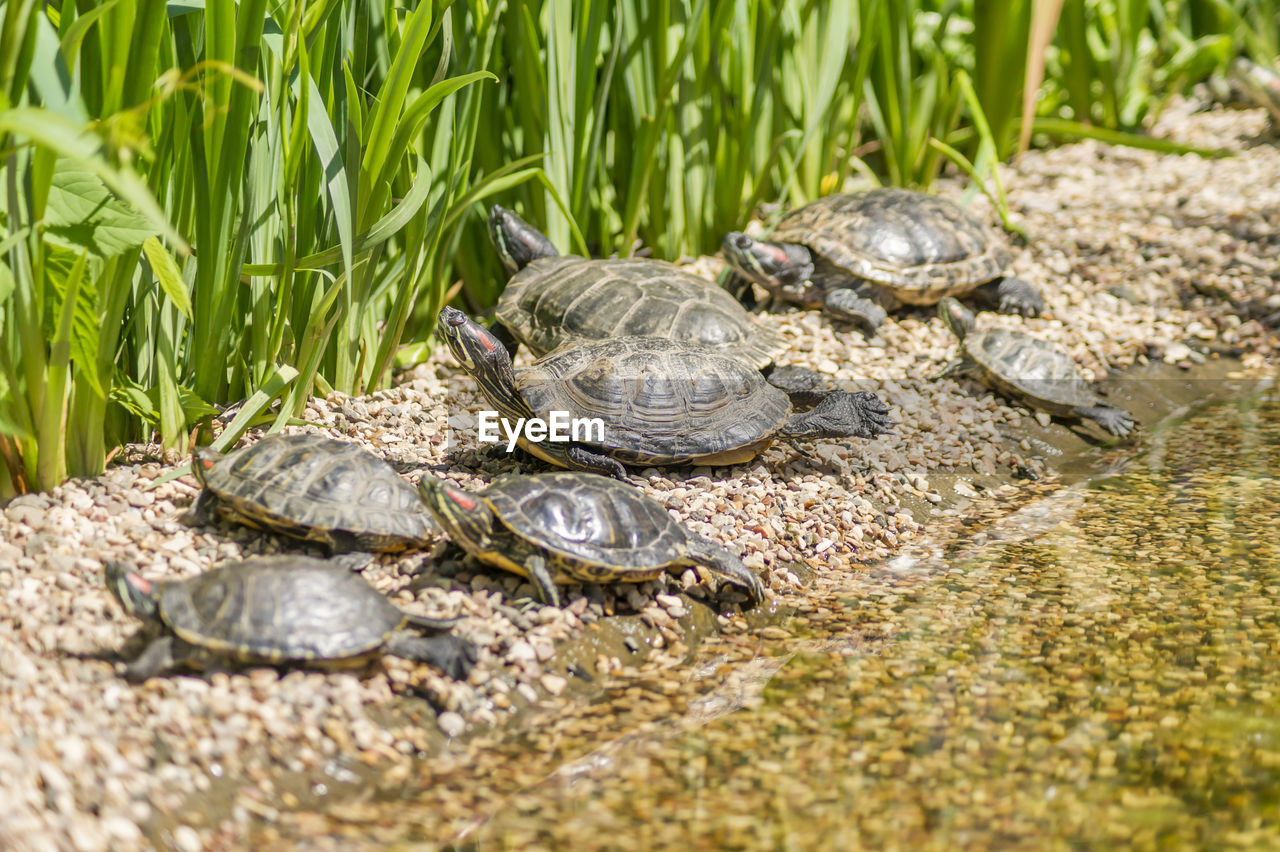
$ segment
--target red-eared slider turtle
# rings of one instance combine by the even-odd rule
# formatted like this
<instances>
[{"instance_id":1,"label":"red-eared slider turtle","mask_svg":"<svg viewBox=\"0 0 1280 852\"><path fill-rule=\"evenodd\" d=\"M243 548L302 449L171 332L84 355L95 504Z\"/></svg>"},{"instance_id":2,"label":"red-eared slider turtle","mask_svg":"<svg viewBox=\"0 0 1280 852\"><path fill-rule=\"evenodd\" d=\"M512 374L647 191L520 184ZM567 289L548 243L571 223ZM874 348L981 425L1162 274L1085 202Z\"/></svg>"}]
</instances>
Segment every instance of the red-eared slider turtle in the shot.
<instances>
[{"instance_id":1,"label":"red-eared slider turtle","mask_svg":"<svg viewBox=\"0 0 1280 852\"><path fill-rule=\"evenodd\" d=\"M775 366L774 360L786 350L782 336L760 325L724 288L664 261L640 258L591 259L560 255L546 236L511 211L494 204L487 223L497 252L512 276L498 301L494 332L514 356L516 345L524 344L538 357L565 344L625 337L660 337L696 343L743 360L764 372L768 381L788 393L796 404L814 405L831 390L818 374L796 365Z\"/></svg>"},{"instance_id":2,"label":"red-eared slider turtle","mask_svg":"<svg viewBox=\"0 0 1280 852\"><path fill-rule=\"evenodd\" d=\"M885 319L885 311L900 304L929 305L944 297L967 294L979 289L1004 311L1035 315L1044 308L1041 295L1022 279L1001 277L1011 261L1008 251L991 230L954 203L928 194L895 188L882 188L864 192L823 197L785 216L766 240L758 240L736 231L723 238L723 255L736 272L780 299L874 329Z\"/></svg>"},{"instance_id":3,"label":"red-eared slider turtle","mask_svg":"<svg viewBox=\"0 0 1280 852\"><path fill-rule=\"evenodd\" d=\"M306 663L328 668L356 667L381 652L429 663L455 678L465 678L476 660L476 648L468 641L452 635L421 636L416 630L440 634L456 622L408 614L391 603L359 575L324 560L295 555L251 559L217 568L184 580L149 581L125 565L114 563L105 566L107 586L127 612L158 632L143 651L124 671L127 678L136 680L184 669L198 670L236 664L245 665Z\"/></svg>"},{"instance_id":4,"label":"red-eared slider turtle","mask_svg":"<svg viewBox=\"0 0 1280 852\"><path fill-rule=\"evenodd\" d=\"M953 298L945 298L938 304L938 314L960 341L961 357L948 365L939 376L970 374L992 389L1014 400L1045 411L1052 415L1073 420L1093 420L1110 433L1121 437L1126 436L1134 427L1133 417L1123 409L1104 403L1092 389L1069 354L1056 346L1026 333L999 328L976 332L974 314Z\"/></svg>"},{"instance_id":5,"label":"red-eared slider turtle","mask_svg":"<svg viewBox=\"0 0 1280 852\"><path fill-rule=\"evenodd\" d=\"M389 551L428 545L440 531L412 488L390 465L355 444L312 434L271 435L252 445L223 456L206 448L197 449L192 462L193 473L204 489L193 508L197 521L209 521L214 512L253 527L323 544L335 552L358 550Z\"/></svg>"},{"instance_id":6,"label":"red-eared slider turtle","mask_svg":"<svg viewBox=\"0 0 1280 852\"><path fill-rule=\"evenodd\" d=\"M557 583L643 582L688 567L704 568L715 577L745 589L755 604L764 600L763 582L726 548L689 531L672 519L663 506L632 487L606 478L572 471L537 475L503 475L480 493L466 492L427 475L418 485L425 501L453 541L480 560L529 578L544 602L559 606Z\"/></svg>"},{"instance_id":7,"label":"red-eared slider turtle","mask_svg":"<svg viewBox=\"0 0 1280 852\"><path fill-rule=\"evenodd\" d=\"M537 418L549 425L554 417L581 424L594 419L603 429L576 429L570 440L530 441L522 428L518 444L533 455L559 466L625 478L624 465L657 466L687 464L732 465L753 459L775 439L874 437L890 427L886 406L872 393L836 391L810 411L794 415L787 395L766 382L760 372L740 360L694 344L662 338L623 338L560 348L520 371L513 370L508 352L497 338L457 309L446 307L439 314L438 331L459 363L477 381L486 399L511 425Z\"/></svg>"}]
</instances>

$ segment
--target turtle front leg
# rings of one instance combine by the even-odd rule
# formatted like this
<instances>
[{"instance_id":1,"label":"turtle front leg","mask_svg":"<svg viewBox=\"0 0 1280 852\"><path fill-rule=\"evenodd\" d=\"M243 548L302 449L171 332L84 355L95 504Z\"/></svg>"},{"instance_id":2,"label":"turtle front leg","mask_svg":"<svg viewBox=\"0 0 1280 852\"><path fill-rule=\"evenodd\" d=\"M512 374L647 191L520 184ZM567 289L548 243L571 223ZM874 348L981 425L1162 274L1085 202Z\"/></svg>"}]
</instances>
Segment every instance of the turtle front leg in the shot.
<instances>
[{"instance_id":1,"label":"turtle front leg","mask_svg":"<svg viewBox=\"0 0 1280 852\"><path fill-rule=\"evenodd\" d=\"M984 305L992 307L1002 313L1031 317L1038 316L1044 311L1046 306L1042 294L1029 282L1019 277L1009 276L986 283L978 288L974 293Z\"/></svg>"},{"instance_id":2,"label":"turtle front leg","mask_svg":"<svg viewBox=\"0 0 1280 852\"><path fill-rule=\"evenodd\" d=\"M528 578L532 581L543 603L559 608L561 604L557 588L543 556L536 553L527 557L524 563L524 568Z\"/></svg>"},{"instance_id":3,"label":"turtle front leg","mask_svg":"<svg viewBox=\"0 0 1280 852\"><path fill-rule=\"evenodd\" d=\"M833 386L819 373L807 368L795 365L770 366L764 372L767 382L785 392L791 401L794 408L811 408L825 398L838 390Z\"/></svg>"},{"instance_id":4,"label":"turtle front leg","mask_svg":"<svg viewBox=\"0 0 1280 852\"><path fill-rule=\"evenodd\" d=\"M697 565L706 567L713 576L745 590L755 606L765 601L765 589L760 577L746 567L739 558L721 545L700 536L690 535L688 541L689 548L686 555L687 559Z\"/></svg>"},{"instance_id":5,"label":"turtle front leg","mask_svg":"<svg viewBox=\"0 0 1280 852\"><path fill-rule=\"evenodd\" d=\"M745 276L735 271L731 267L729 273L722 285L722 289L726 290L731 295L748 311L753 310L759 305L755 289L751 280Z\"/></svg>"},{"instance_id":6,"label":"turtle front leg","mask_svg":"<svg viewBox=\"0 0 1280 852\"><path fill-rule=\"evenodd\" d=\"M959 378L971 372L974 366L973 362L969 359L963 357L954 359L944 366L945 367L931 378L938 380L944 378Z\"/></svg>"},{"instance_id":7,"label":"turtle front leg","mask_svg":"<svg viewBox=\"0 0 1280 852\"><path fill-rule=\"evenodd\" d=\"M449 634L433 636L423 636L407 630L399 630L389 635L384 646L385 651L395 656L429 664L439 669L455 680L465 679L475 664L478 656L478 649L471 641Z\"/></svg>"},{"instance_id":8,"label":"turtle front leg","mask_svg":"<svg viewBox=\"0 0 1280 852\"><path fill-rule=\"evenodd\" d=\"M787 439L834 438L856 437L871 438L888 432L895 423L888 417L889 409L875 394L864 391L852 393L841 391L830 395L811 411L791 415L780 431L780 436Z\"/></svg>"},{"instance_id":9,"label":"turtle front leg","mask_svg":"<svg viewBox=\"0 0 1280 852\"><path fill-rule=\"evenodd\" d=\"M207 489L203 489L192 505L187 519L187 523L198 526L204 526L213 525L217 518L217 498Z\"/></svg>"},{"instance_id":10,"label":"turtle front leg","mask_svg":"<svg viewBox=\"0 0 1280 852\"><path fill-rule=\"evenodd\" d=\"M590 451L583 447L571 444L566 453L569 468L610 476L625 482L629 482L626 469L620 462L610 457Z\"/></svg>"},{"instance_id":11,"label":"turtle front leg","mask_svg":"<svg viewBox=\"0 0 1280 852\"><path fill-rule=\"evenodd\" d=\"M122 667L121 673L125 679L134 682L144 681L152 677L172 672L181 666L175 655L175 638L171 635L162 635L153 639L135 659Z\"/></svg>"},{"instance_id":12,"label":"turtle front leg","mask_svg":"<svg viewBox=\"0 0 1280 852\"><path fill-rule=\"evenodd\" d=\"M827 291L823 304L823 312L834 319L856 325L868 333L874 333L887 318L887 312L877 302L862 295L856 290L849 288L840 288Z\"/></svg>"},{"instance_id":13,"label":"turtle front leg","mask_svg":"<svg viewBox=\"0 0 1280 852\"><path fill-rule=\"evenodd\" d=\"M1134 428L1135 422L1132 416L1126 411L1120 408L1103 404L1090 407L1080 406L1074 409L1074 413L1082 419L1093 420L1109 433L1118 437L1126 437Z\"/></svg>"}]
</instances>

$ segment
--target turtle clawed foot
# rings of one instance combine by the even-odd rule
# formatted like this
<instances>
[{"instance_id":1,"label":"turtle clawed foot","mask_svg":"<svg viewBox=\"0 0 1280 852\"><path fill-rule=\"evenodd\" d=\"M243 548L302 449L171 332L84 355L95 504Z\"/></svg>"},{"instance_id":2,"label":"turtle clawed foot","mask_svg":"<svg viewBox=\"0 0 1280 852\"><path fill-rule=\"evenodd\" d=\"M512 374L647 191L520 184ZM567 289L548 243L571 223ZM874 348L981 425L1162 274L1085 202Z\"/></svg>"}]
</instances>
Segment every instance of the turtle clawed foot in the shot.
<instances>
[{"instance_id":1,"label":"turtle clawed foot","mask_svg":"<svg viewBox=\"0 0 1280 852\"><path fill-rule=\"evenodd\" d=\"M1096 418L1098 423L1110 433L1119 437L1128 437L1136 427L1136 423L1128 412L1117 408L1105 409L1104 415Z\"/></svg>"},{"instance_id":2,"label":"turtle clawed foot","mask_svg":"<svg viewBox=\"0 0 1280 852\"><path fill-rule=\"evenodd\" d=\"M1033 317L1039 316L1046 308L1043 297L1035 287L1023 279L1015 277L1008 277L1001 280L996 291L998 309L1002 313Z\"/></svg>"},{"instance_id":3,"label":"turtle clawed foot","mask_svg":"<svg viewBox=\"0 0 1280 852\"><path fill-rule=\"evenodd\" d=\"M861 420L861 424L857 433L858 437L872 438L884 434L892 434L892 427L898 424L888 416L890 409L876 394L865 391L859 391L852 394L852 403L856 413Z\"/></svg>"},{"instance_id":4,"label":"turtle clawed foot","mask_svg":"<svg viewBox=\"0 0 1280 852\"><path fill-rule=\"evenodd\" d=\"M438 666L446 675L456 680L464 680L474 667L478 659L478 647L471 641L455 636L441 637L447 641L441 643L436 662Z\"/></svg>"},{"instance_id":5,"label":"turtle clawed foot","mask_svg":"<svg viewBox=\"0 0 1280 852\"><path fill-rule=\"evenodd\" d=\"M1109 433L1121 438L1127 437L1136 427L1136 423L1133 417L1126 411L1118 407L1102 405L1077 410L1080 416L1094 421Z\"/></svg>"}]
</instances>

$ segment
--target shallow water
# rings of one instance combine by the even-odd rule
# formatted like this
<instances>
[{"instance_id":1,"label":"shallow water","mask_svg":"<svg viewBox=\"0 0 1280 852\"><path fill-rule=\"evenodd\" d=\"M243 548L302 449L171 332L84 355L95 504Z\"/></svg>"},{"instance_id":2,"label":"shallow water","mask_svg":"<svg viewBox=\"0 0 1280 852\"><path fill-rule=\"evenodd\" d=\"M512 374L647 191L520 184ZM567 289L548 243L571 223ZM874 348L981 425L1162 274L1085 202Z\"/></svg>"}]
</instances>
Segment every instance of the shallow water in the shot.
<instances>
[{"instance_id":1,"label":"shallow water","mask_svg":"<svg viewBox=\"0 0 1280 852\"><path fill-rule=\"evenodd\" d=\"M792 626L793 641L748 647L729 638L710 642L686 670L615 686L597 704L486 749L464 768L420 781L415 799L295 825L302 833L425 848L852 848L1280 848L1280 403L1274 394L1201 410L1146 437L1126 472L1064 490L932 557L902 557Z\"/></svg>"}]
</instances>

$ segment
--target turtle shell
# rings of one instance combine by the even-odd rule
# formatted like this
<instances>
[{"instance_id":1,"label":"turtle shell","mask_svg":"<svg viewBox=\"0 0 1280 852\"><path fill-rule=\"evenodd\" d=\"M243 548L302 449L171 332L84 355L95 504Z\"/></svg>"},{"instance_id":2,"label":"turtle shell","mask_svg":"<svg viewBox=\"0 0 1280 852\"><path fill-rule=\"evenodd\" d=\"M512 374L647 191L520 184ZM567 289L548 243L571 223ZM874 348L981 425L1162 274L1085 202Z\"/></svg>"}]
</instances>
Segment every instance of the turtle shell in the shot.
<instances>
[{"instance_id":1,"label":"turtle shell","mask_svg":"<svg viewBox=\"0 0 1280 852\"><path fill-rule=\"evenodd\" d=\"M355 444L312 434L271 435L252 445L230 453L202 471L201 479L206 489L217 498L219 510L250 525L343 549L349 543L370 550L393 550L428 544L438 533L438 527L413 488L385 462Z\"/></svg>"},{"instance_id":2,"label":"turtle shell","mask_svg":"<svg viewBox=\"0 0 1280 852\"><path fill-rule=\"evenodd\" d=\"M977 366L981 380L994 389L1058 416L1070 416L1077 406L1091 407L1099 404L1101 400L1093 391L1074 360L1067 352L1048 342L1021 332L998 328L979 332L971 332L964 337L962 345L966 354Z\"/></svg>"},{"instance_id":3,"label":"turtle shell","mask_svg":"<svg viewBox=\"0 0 1280 852\"><path fill-rule=\"evenodd\" d=\"M741 360L698 345L661 338L621 338L557 350L517 373L516 388L536 414L546 418L553 411L565 411L573 418L600 418L604 424L604 441L576 440L578 444L612 457L625 464L736 464L754 457L769 444L792 410L786 394L766 382L760 371Z\"/></svg>"},{"instance_id":4,"label":"turtle shell","mask_svg":"<svg viewBox=\"0 0 1280 852\"><path fill-rule=\"evenodd\" d=\"M774 241L803 244L828 264L852 276L881 284L906 304L932 304L947 296L963 295L1004 273L1010 262L1010 254L992 231L966 211L950 201L927 194L896 188L882 188L864 192L825 196L783 217L769 238Z\"/></svg>"},{"instance_id":5,"label":"turtle shell","mask_svg":"<svg viewBox=\"0 0 1280 852\"><path fill-rule=\"evenodd\" d=\"M497 319L538 356L550 351L567 341L599 340L622 337L662 337L696 343L743 359L759 369L769 365L784 348L782 337L756 323L739 303L721 287L666 262L643 259L590 260L577 257L553 257L534 260L511 279L500 298L496 312Z\"/></svg>"},{"instance_id":6,"label":"turtle shell","mask_svg":"<svg viewBox=\"0 0 1280 852\"><path fill-rule=\"evenodd\" d=\"M683 530L667 513L664 507L631 486L606 477L576 472L559 472L533 476L507 475L499 478L480 494L510 531L552 555L567 558L620 575L631 572L652 574L685 556L688 541Z\"/></svg>"},{"instance_id":7,"label":"turtle shell","mask_svg":"<svg viewBox=\"0 0 1280 852\"><path fill-rule=\"evenodd\" d=\"M164 583L158 598L160 617L179 638L191 644L221 653L238 661L274 663L315 660L337 660L364 656L381 648L389 634L404 623L405 615L357 574L314 558L293 555L252 559L211 570L185 580Z\"/></svg>"}]
</instances>

